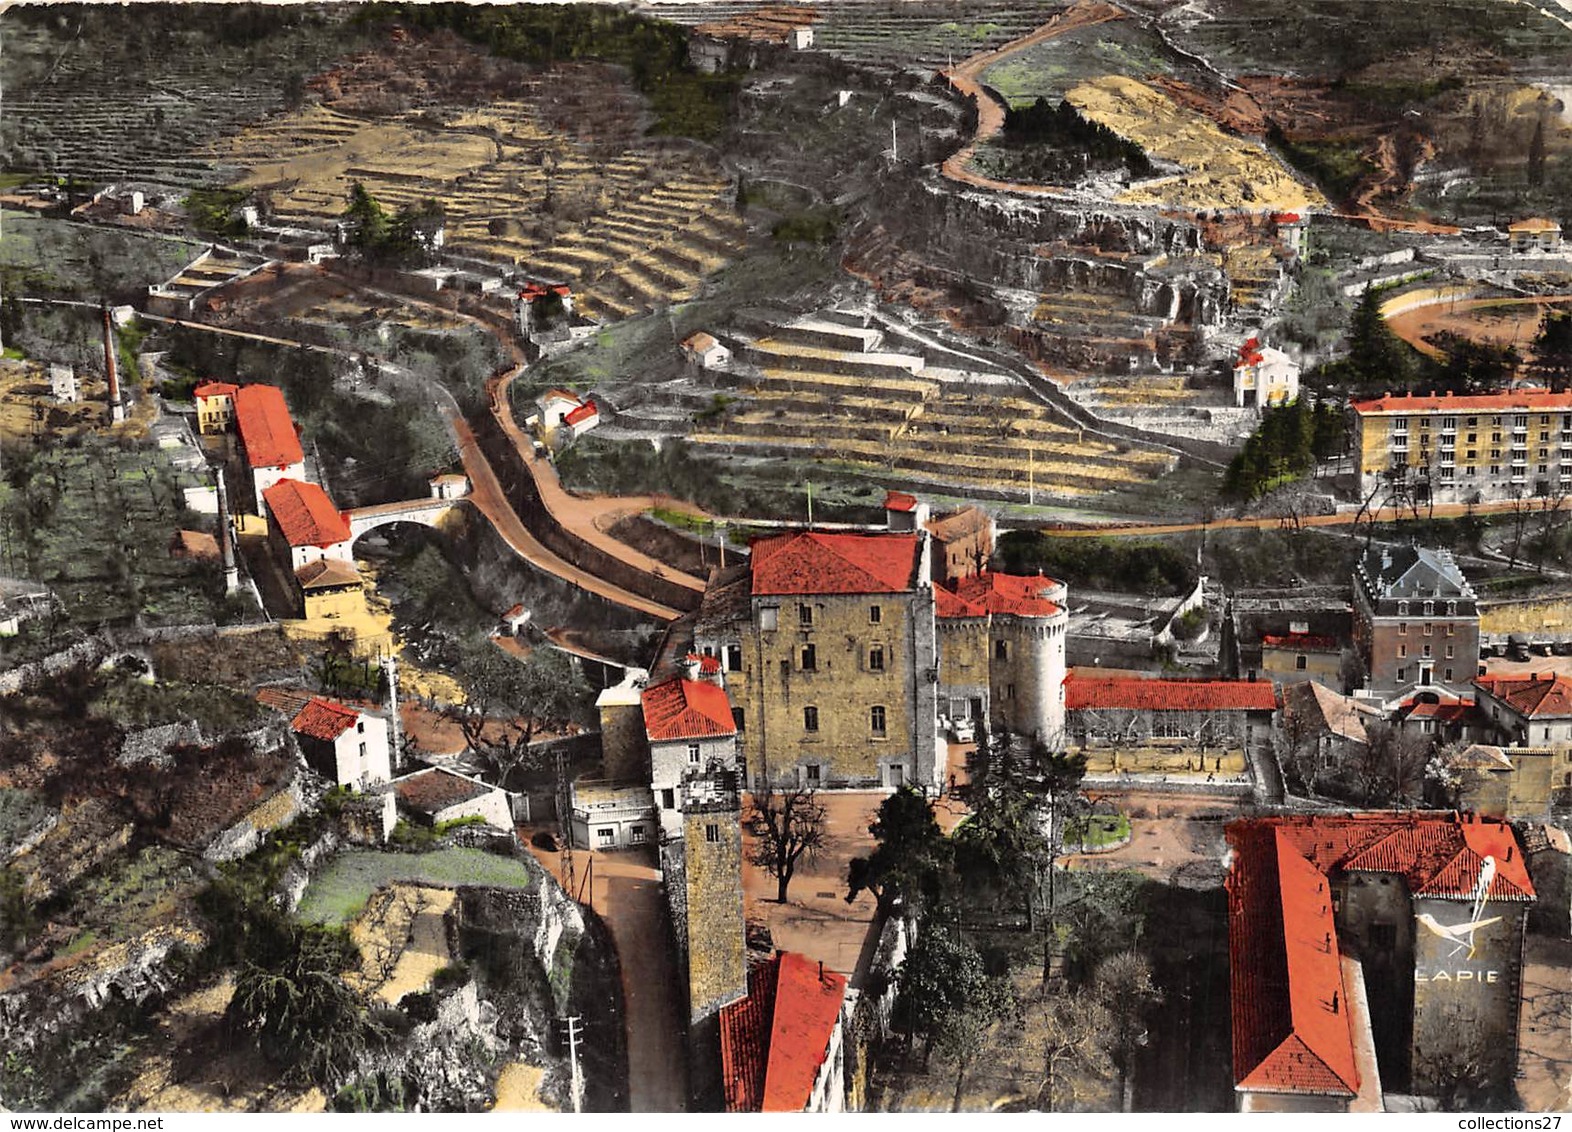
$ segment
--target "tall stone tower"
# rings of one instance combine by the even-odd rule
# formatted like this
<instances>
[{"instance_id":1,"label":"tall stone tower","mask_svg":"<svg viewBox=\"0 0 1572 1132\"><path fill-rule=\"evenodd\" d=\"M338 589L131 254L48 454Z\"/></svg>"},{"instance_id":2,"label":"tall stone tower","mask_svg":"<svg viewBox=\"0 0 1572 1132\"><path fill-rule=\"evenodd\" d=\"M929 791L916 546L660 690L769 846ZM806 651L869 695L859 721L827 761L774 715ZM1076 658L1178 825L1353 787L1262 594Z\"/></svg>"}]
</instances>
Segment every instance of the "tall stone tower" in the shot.
<instances>
[{"instance_id":1,"label":"tall stone tower","mask_svg":"<svg viewBox=\"0 0 1572 1132\"><path fill-rule=\"evenodd\" d=\"M746 996L748 990L742 883L741 799L737 772L717 768L696 773L683 780L683 884L685 892L689 1013L690 1090L697 1111L719 1111L722 1102L718 1015L721 1008Z\"/></svg>"}]
</instances>

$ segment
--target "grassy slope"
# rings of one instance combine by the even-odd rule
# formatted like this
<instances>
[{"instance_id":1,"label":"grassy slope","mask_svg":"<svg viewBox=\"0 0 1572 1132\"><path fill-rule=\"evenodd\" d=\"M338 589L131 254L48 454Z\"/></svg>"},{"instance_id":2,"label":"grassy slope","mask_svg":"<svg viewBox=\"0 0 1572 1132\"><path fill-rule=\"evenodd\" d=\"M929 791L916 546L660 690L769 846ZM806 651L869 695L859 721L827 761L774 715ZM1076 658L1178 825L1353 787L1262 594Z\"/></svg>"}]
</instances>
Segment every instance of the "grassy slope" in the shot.
<instances>
[{"instance_id":1,"label":"grassy slope","mask_svg":"<svg viewBox=\"0 0 1572 1132\"><path fill-rule=\"evenodd\" d=\"M450 848L428 853L356 852L341 854L313 878L299 906L297 915L306 922L339 924L355 916L375 889L390 882L404 880L453 885L477 885L528 888L534 879L522 863L476 849Z\"/></svg>"}]
</instances>

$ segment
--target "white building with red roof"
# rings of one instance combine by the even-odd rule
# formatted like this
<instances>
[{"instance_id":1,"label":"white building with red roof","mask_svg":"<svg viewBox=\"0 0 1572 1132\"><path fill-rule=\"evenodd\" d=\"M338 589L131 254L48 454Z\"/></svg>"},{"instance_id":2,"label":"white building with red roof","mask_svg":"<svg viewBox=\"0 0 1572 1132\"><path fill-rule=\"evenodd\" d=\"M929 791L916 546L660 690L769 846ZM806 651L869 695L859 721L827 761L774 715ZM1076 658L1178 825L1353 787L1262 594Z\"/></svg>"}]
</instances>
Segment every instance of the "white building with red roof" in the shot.
<instances>
[{"instance_id":1,"label":"white building with red roof","mask_svg":"<svg viewBox=\"0 0 1572 1132\"><path fill-rule=\"evenodd\" d=\"M1555 743L1572 743L1572 680L1553 671L1519 676L1481 676L1473 681L1478 710L1486 717L1502 740L1510 744L1543 746Z\"/></svg>"},{"instance_id":2,"label":"white building with red roof","mask_svg":"<svg viewBox=\"0 0 1572 1132\"><path fill-rule=\"evenodd\" d=\"M1281 350L1261 344L1258 338L1252 336L1240 348L1233 364L1233 388L1236 406L1260 409L1287 404L1297 399L1299 391L1300 366Z\"/></svg>"},{"instance_id":3,"label":"white building with red roof","mask_svg":"<svg viewBox=\"0 0 1572 1132\"><path fill-rule=\"evenodd\" d=\"M257 514L265 514L263 495L265 490L283 479L306 480L304 458L298 434L281 390L272 385L254 384L240 387L233 395L234 416L244 458L250 475Z\"/></svg>"},{"instance_id":4,"label":"white building with red roof","mask_svg":"<svg viewBox=\"0 0 1572 1132\"><path fill-rule=\"evenodd\" d=\"M1464 1064L1480 1086L1508 1091L1516 1070L1523 936L1528 908L1536 897L1521 847L1509 825L1452 813L1420 812L1288 817L1235 822L1228 827L1229 871L1227 879L1234 1078L1242 1111L1382 1111L1382 1092L1436 1095Z\"/></svg>"},{"instance_id":5,"label":"white building with red roof","mask_svg":"<svg viewBox=\"0 0 1572 1132\"><path fill-rule=\"evenodd\" d=\"M838 1113L845 1111L844 1039L847 978L799 953L780 951L765 962L754 965L748 973L748 996L722 1008L719 1017L722 1084L726 1112L793 1112Z\"/></svg>"},{"instance_id":6,"label":"white building with red roof","mask_svg":"<svg viewBox=\"0 0 1572 1132\"><path fill-rule=\"evenodd\" d=\"M709 333L701 331L693 334L682 342L681 349L688 360L703 369L721 369L729 364L732 356L729 348Z\"/></svg>"},{"instance_id":7,"label":"white building with red roof","mask_svg":"<svg viewBox=\"0 0 1572 1132\"><path fill-rule=\"evenodd\" d=\"M682 837L683 779L716 768L732 770L738 766L737 728L730 699L720 680L719 665L715 658L702 658L710 664L708 672L696 671L703 663L696 656L685 674L643 689L640 699L650 770L649 783L662 830L668 838Z\"/></svg>"},{"instance_id":8,"label":"white building with red roof","mask_svg":"<svg viewBox=\"0 0 1572 1132\"><path fill-rule=\"evenodd\" d=\"M373 785L391 780L391 731L388 718L378 713L315 695L293 717L291 726L301 750L311 768L341 786L363 791Z\"/></svg>"},{"instance_id":9,"label":"white building with red roof","mask_svg":"<svg viewBox=\"0 0 1572 1132\"><path fill-rule=\"evenodd\" d=\"M309 564L324 559L333 559L352 564L352 537L348 521L320 486L312 482L293 479L283 479L267 488L262 494L265 513L269 519L269 534L282 561L288 562L291 571L298 571Z\"/></svg>"}]
</instances>

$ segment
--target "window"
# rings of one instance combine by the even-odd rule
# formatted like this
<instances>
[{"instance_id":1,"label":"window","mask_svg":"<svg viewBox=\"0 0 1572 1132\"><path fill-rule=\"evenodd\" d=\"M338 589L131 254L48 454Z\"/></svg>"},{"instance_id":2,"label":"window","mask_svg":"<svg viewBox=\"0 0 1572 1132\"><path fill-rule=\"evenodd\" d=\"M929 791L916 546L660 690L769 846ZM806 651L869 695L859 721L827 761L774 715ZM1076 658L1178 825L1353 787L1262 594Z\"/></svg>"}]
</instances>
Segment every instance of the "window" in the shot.
<instances>
[{"instance_id":1,"label":"window","mask_svg":"<svg viewBox=\"0 0 1572 1132\"><path fill-rule=\"evenodd\" d=\"M690 765L696 765L700 762L701 752L700 744L691 742L688 746L688 761Z\"/></svg>"},{"instance_id":2,"label":"window","mask_svg":"<svg viewBox=\"0 0 1572 1132\"><path fill-rule=\"evenodd\" d=\"M882 622L882 611L881 607L877 605L872 605L869 611L869 620L870 624L878 624Z\"/></svg>"},{"instance_id":3,"label":"window","mask_svg":"<svg viewBox=\"0 0 1572 1132\"><path fill-rule=\"evenodd\" d=\"M1397 630L1398 636L1406 635L1407 631L1406 622L1399 622Z\"/></svg>"},{"instance_id":4,"label":"window","mask_svg":"<svg viewBox=\"0 0 1572 1132\"><path fill-rule=\"evenodd\" d=\"M645 827L641 824L634 824L630 830L630 842L636 845L645 843L646 839L646 834Z\"/></svg>"},{"instance_id":5,"label":"window","mask_svg":"<svg viewBox=\"0 0 1572 1132\"><path fill-rule=\"evenodd\" d=\"M808 732L817 732L819 728L819 718L817 706L805 706L803 710L804 726L804 730Z\"/></svg>"},{"instance_id":6,"label":"window","mask_svg":"<svg viewBox=\"0 0 1572 1132\"><path fill-rule=\"evenodd\" d=\"M1007 700L1015 700L1015 685L1011 683L1006 685L1004 698Z\"/></svg>"},{"instance_id":7,"label":"window","mask_svg":"<svg viewBox=\"0 0 1572 1132\"><path fill-rule=\"evenodd\" d=\"M366 759L367 755L367 744L364 742L359 742L359 757L362 761Z\"/></svg>"},{"instance_id":8,"label":"window","mask_svg":"<svg viewBox=\"0 0 1572 1132\"><path fill-rule=\"evenodd\" d=\"M1307 657L1302 654L1296 656L1295 663L1296 670L1305 670L1307 667Z\"/></svg>"},{"instance_id":9,"label":"window","mask_svg":"<svg viewBox=\"0 0 1572 1132\"><path fill-rule=\"evenodd\" d=\"M1453 668L1446 668L1444 671L1444 680L1449 683L1453 680Z\"/></svg>"},{"instance_id":10,"label":"window","mask_svg":"<svg viewBox=\"0 0 1572 1132\"><path fill-rule=\"evenodd\" d=\"M807 603L803 603L799 605L799 621L802 628L811 628L813 625L814 610L812 605Z\"/></svg>"},{"instance_id":11,"label":"window","mask_svg":"<svg viewBox=\"0 0 1572 1132\"><path fill-rule=\"evenodd\" d=\"M737 672L742 670L742 646L738 644L726 645L727 671Z\"/></svg>"},{"instance_id":12,"label":"window","mask_svg":"<svg viewBox=\"0 0 1572 1132\"><path fill-rule=\"evenodd\" d=\"M740 707L734 707L732 710L732 716L735 728L739 731L745 730L744 721L744 709Z\"/></svg>"},{"instance_id":13,"label":"window","mask_svg":"<svg viewBox=\"0 0 1572 1132\"><path fill-rule=\"evenodd\" d=\"M1422 653L1423 657L1427 658L1431 657L1432 653L1430 644L1424 644Z\"/></svg>"},{"instance_id":14,"label":"window","mask_svg":"<svg viewBox=\"0 0 1572 1132\"><path fill-rule=\"evenodd\" d=\"M675 791L672 787L661 790L661 805L663 809L671 809L675 808Z\"/></svg>"},{"instance_id":15,"label":"window","mask_svg":"<svg viewBox=\"0 0 1572 1132\"><path fill-rule=\"evenodd\" d=\"M1407 648L1406 644L1399 644L1397 654L1399 658L1406 658L1407 654Z\"/></svg>"},{"instance_id":16,"label":"window","mask_svg":"<svg viewBox=\"0 0 1572 1132\"><path fill-rule=\"evenodd\" d=\"M1429 636L1433 635L1433 624L1428 622L1423 625L1423 636Z\"/></svg>"},{"instance_id":17,"label":"window","mask_svg":"<svg viewBox=\"0 0 1572 1132\"><path fill-rule=\"evenodd\" d=\"M1445 657L1448 659L1453 659L1455 655L1455 646L1448 644L1445 649Z\"/></svg>"},{"instance_id":18,"label":"window","mask_svg":"<svg viewBox=\"0 0 1572 1132\"><path fill-rule=\"evenodd\" d=\"M361 721L357 721L357 732L363 734L365 730L365 724L363 720L359 720Z\"/></svg>"},{"instance_id":19,"label":"window","mask_svg":"<svg viewBox=\"0 0 1572 1132\"><path fill-rule=\"evenodd\" d=\"M873 706L870 710L870 730L875 737L883 737L886 733L886 709L882 706Z\"/></svg>"},{"instance_id":20,"label":"window","mask_svg":"<svg viewBox=\"0 0 1572 1132\"><path fill-rule=\"evenodd\" d=\"M821 779L821 769L819 764L806 764L804 768L805 779L808 786L813 787L819 786Z\"/></svg>"},{"instance_id":21,"label":"window","mask_svg":"<svg viewBox=\"0 0 1572 1132\"><path fill-rule=\"evenodd\" d=\"M810 643L802 646L800 654L800 666L803 671L816 671L816 650L814 645Z\"/></svg>"},{"instance_id":22,"label":"window","mask_svg":"<svg viewBox=\"0 0 1572 1132\"><path fill-rule=\"evenodd\" d=\"M776 631L778 623L778 607L762 607L760 611L760 629L764 631Z\"/></svg>"},{"instance_id":23,"label":"window","mask_svg":"<svg viewBox=\"0 0 1572 1132\"><path fill-rule=\"evenodd\" d=\"M1397 614L1400 616L1406 616L1408 613L1408 603L1405 601L1399 601L1397 604Z\"/></svg>"},{"instance_id":24,"label":"window","mask_svg":"<svg viewBox=\"0 0 1572 1132\"><path fill-rule=\"evenodd\" d=\"M1423 612L1425 616L1432 616L1434 612L1434 602L1430 601L1423 602Z\"/></svg>"},{"instance_id":25,"label":"window","mask_svg":"<svg viewBox=\"0 0 1572 1132\"><path fill-rule=\"evenodd\" d=\"M718 824L712 823L706 824L705 831L705 837L707 842L716 843L720 841L720 828Z\"/></svg>"},{"instance_id":26,"label":"window","mask_svg":"<svg viewBox=\"0 0 1572 1132\"><path fill-rule=\"evenodd\" d=\"M606 827L601 827L596 829L597 843L602 846L606 846L614 844L615 834L614 828Z\"/></svg>"},{"instance_id":27,"label":"window","mask_svg":"<svg viewBox=\"0 0 1572 1132\"><path fill-rule=\"evenodd\" d=\"M884 658L884 649L882 645L875 645L870 648L868 656L868 667L870 671L883 671L885 667Z\"/></svg>"},{"instance_id":28,"label":"window","mask_svg":"<svg viewBox=\"0 0 1572 1132\"><path fill-rule=\"evenodd\" d=\"M1002 639L995 640L994 656L996 660L1003 661L1008 661L1008 642Z\"/></svg>"}]
</instances>

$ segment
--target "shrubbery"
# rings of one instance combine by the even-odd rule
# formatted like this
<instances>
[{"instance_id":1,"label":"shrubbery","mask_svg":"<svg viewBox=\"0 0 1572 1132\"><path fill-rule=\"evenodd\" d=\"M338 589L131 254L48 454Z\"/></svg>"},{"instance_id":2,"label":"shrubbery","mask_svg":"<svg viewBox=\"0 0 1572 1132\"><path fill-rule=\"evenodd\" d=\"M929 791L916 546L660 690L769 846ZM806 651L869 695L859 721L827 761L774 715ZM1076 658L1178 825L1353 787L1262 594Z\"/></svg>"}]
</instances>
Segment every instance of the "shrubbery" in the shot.
<instances>
[{"instance_id":1,"label":"shrubbery","mask_svg":"<svg viewBox=\"0 0 1572 1132\"><path fill-rule=\"evenodd\" d=\"M995 551L995 567L1003 572L1019 574L1043 573L1066 582L1073 591L1078 588L1166 596L1184 592L1194 586L1198 576L1193 558L1163 543L1097 538L1065 538L1032 531L1010 531L1001 537Z\"/></svg>"}]
</instances>

